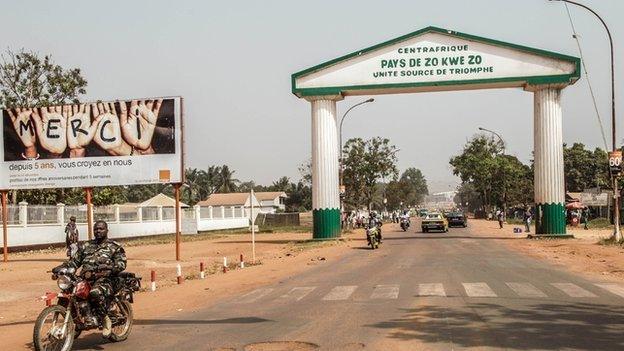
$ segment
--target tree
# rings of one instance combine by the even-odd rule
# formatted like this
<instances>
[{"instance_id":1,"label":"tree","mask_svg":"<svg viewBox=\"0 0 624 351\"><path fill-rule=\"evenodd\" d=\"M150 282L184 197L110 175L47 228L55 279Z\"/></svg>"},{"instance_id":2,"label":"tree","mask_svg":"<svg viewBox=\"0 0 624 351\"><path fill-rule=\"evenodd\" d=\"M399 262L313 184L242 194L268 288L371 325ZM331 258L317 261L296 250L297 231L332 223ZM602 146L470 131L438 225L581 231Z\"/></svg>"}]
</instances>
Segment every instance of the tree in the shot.
<instances>
[{"instance_id":1,"label":"tree","mask_svg":"<svg viewBox=\"0 0 624 351\"><path fill-rule=\"evenodd\" d=\"M477 135L467 142L461 154L451 158L449 162L453 168L453 174L460 177L463 183L470 183L480 195L483 203L486 207L491 204L493 186L492 181L495 175L495 170L497 167L495 159L496 155L502 151L502 144L494 140L483 135Z\"/></svg>"},{"instance_id":2,"label":"tree","mask_svg":"<svg viewBox=\"0 0 624 351\"><path fill-rule=\"evenodd\" d=\"M21 50L17 53L7 49L6 54L0 57L0 105L5 108L22 107L35 107L73 103L78 103L80 95L86 94L87 81L82 75L79 68L65 69L53 62L50 55L40 57L37 53Z\"/></svg>"},{"instance_id":3,"label":"tree","mask_svg":"<svg viewBox=\"0 0 624 351\"><path fill-rule=\"evenodd\" d=\"M344 172L343 173L344 184L346 188L344 200L345 204L355 208L359 208L365 206L370 209L374 199L378 182L388 177L394 178L399 174L396 165L397 160L396 155L397 150L395 146L390 144L390 140L376 137L366 141L360 138L349 139L345 144L343 151L344 156L343 161Z\"/></svg>"},{"instance_id":4,"label":"tree","mask_svg":"<svg viewBox=\"0 0 624 351\"><path fill-rule=\"evenodd\" d=\"M36 107L79 102L79 97L86 93L87 80L82 76L80 68L65 69L53 62L50 55L40 57L37 53L21 50L17 53L8 49L5 54L0 56L0 108L8 109L18 107ZM25 201L36 204L50 204L70 202L65 200L65 194L73 192L73 190L63 189L45 189L41 190L29 190L19 196L20 200L18 200L18 191L11 191L12 202Z\"/></svg>"},{"instance_id":5,"label":"tree","mask_svg":"<svg viewBox=\"0 0 624 351\"><path fill-rule=\"evenodd\" d=\"M597 148L593 151L585 149L584 143L575 143L570 147L564 144L563 148L564 162L564 173L566 188L567 191L578 192L584 191L585 189L597 187L602 188L611 188L608 164L608 155L604 150Z\"/></svg>"},{"instance_id":6,"label":"tree","mask_svg":"<svg viewBox=\"0 0 624 351\"><path fill-rule=\"evenodd\" d=\"M426 180L421 171L415 168L408 168L400 177L397 181L390 181L387 185L386 189L387 203L387 207L391 209L396 209L401 207L401 203L404 206L410 206L420 204L424 201L424 197L429 194Z\"/></svg>"},{"instance_id":7,"label":"tree","mask_svg":"<svg viewBox=\"0 0 624 351\"><path fill-rule=\"evenodd\" d=\"M235 192L237 185L239 182L239 180L232 177L235 171L231 171L227 165L223 165L218 169L217 182L217 192L222 193L226 193Z\"/></svg>"}]
</instances>

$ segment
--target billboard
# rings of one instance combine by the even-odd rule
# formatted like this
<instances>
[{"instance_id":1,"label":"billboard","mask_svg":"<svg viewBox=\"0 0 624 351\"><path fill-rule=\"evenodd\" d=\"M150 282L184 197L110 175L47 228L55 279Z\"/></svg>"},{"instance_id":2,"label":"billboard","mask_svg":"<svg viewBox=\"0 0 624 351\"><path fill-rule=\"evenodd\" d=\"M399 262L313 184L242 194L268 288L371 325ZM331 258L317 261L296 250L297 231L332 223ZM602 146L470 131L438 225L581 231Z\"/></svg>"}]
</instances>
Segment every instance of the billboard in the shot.
<instances>
[{"instance_id":1,"label":"billboard","mask_svg":"<svg viewBox=\"0 0 624 351\"><path fill-rule=\"evenodd\" d=\"M146 184L163 182L174 183L183 181L183 165L181 105L181 97L166 97L108 102L102 102L33 108L19 108L3 110L2 136L3 140L0 146L0 189L28 189Z\"/></svg>"}]
</instances>

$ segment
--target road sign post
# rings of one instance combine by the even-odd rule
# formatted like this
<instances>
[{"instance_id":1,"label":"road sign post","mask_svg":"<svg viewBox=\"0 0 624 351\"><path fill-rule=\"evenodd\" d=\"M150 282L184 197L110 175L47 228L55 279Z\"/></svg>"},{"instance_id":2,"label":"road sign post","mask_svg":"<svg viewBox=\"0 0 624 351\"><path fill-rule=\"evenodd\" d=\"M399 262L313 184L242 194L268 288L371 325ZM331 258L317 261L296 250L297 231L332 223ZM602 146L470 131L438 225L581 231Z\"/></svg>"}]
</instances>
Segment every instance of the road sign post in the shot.
<instances>
[{"instance_id":1,"label":"road sign post","mask_svg":"<svg viewBox=\"0 0 624 351\"><path fill-rule=\"evenodd\" d=\"M614 232L614 237L617 242L622 241L622 234L620 230L620 212L618 182L618 178L622 171L622 150L617 150L609 152L609 166L613 184L614 194L613 192L614 206L613 210Z\"/></svg>"}]
</instances>

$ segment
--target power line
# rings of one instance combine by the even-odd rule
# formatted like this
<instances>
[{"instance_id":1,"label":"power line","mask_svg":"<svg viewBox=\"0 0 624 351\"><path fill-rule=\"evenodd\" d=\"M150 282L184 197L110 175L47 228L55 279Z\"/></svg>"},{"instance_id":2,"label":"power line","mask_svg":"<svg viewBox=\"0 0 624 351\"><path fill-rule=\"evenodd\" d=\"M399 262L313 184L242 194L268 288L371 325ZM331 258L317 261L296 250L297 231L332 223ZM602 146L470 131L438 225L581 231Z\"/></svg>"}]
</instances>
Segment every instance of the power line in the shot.
<instances>
[{"instance_id":1,"label":"power line","mask_svg":"<svg viewBox=\"0 0 624 351\"><path fill-rule=\"evenodd\" d=\"M589 74L585 61L582 49L580 44L579 37L576 31L571 15L570 11L566 2L564 4L570 24L572 29L573 35L577 45L583 68L587 81L589 90L591 95L597 119L599 124L602 137L605 146L605 150L609 150L609 149L602 121L597 104L593 88L590 81Z\"/></svg>"}]
</instances>

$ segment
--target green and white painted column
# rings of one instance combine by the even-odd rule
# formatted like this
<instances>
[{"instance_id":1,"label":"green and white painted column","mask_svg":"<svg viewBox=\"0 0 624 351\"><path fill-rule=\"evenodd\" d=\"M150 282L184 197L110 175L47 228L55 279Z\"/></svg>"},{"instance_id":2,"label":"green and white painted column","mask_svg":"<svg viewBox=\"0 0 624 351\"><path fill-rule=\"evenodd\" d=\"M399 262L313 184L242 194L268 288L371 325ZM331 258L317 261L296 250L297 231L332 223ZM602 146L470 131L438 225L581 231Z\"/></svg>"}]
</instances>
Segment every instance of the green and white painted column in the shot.
<instances>
[{"instance_id":1,"label":"green and white painted column","mask_svg":"<svg viewBox=\"0 0 624 351\"><path fill-rule=\"evenodd\" d=\"M537 235L566 235L564 175L562 125L561 93L563 86L555 85L533 86L534 96L534 194L536 206L535 221Z\"/></svg>"},{"instance_id":2,"label":"green and white painted column","mask_svg":"<svg viewBox=\"0 0 624 351\"><path fill-rule=\"evenodd\" d=\"M339 151L336 112L336 101L341 100L342 96L329 96L309 97L305 99L311 102L312 112L312 192L313 218L313 239L329 239L338 237L340 233L340 210L339 187Z\"/></svg>"}]
</instances>

